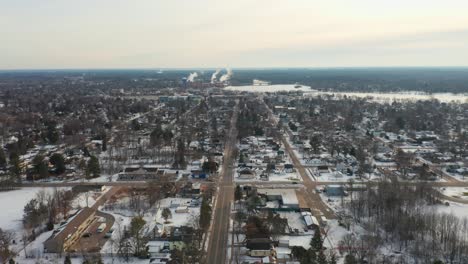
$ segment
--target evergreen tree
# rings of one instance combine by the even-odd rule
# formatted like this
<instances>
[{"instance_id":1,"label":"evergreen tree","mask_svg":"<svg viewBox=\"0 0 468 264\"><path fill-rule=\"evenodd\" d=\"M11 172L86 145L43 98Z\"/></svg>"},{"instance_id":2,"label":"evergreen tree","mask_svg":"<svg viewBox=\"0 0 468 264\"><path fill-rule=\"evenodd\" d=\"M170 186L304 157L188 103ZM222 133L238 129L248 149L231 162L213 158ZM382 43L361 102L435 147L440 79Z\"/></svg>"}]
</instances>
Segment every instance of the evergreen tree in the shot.
<instances>
[{"instance_id":1,"label":"evergreen tree","mask_svg":"<svg viewBox=\"0 0 468 264\"><path fill-rule=\"evenodd\" d=\"M311 249L317 252L322 250L323 248L323 241L322 241L320 229L317 228L315 231L313 238L312 238L310 243L311 247Z\"/></svg>"},{"instance_id":2,"label":"evergreen tree","mask_svg":"<svg viewBox=\"0 0 468 264\"><path fill-rule=\"evenodd\" d=\"M68 255L65 257L64 264L71 264L71 260L69 255Z\"/></svg>"},{"instance_id":3,"label":"evergreen tree","mask_svg":"<svg viewBox=\"0 0 468 264\"><path fill-rule=\"evenodd\" d=\"M20 164L19 157L16 153L12 153L12 154L10 157L10 173L15 181L18 183L21 183L21 176L22 170Z\"/></svg>"},{"instance_id":4,"label":"evergreen tree","mask_svg":"<svg viewBox=\"0 0 468 264\"><path fill-rule=\"evenodd\" d=\"M91 155L87 147L85 147L87 146L83 147L83 155L86 157L90 157Z\"/></svg>"},{"instance_id":5,"label":"evergreen tree","mask_svg":"<svg viewBox=\"0 0 468 264\"><path fill-rule=\"evenodd\" d=\"M56 153L52 155L50 159L51 165L52 163L55 167L56 171L57 174L61 174L65 172L66 168L65 165L65 161L63 155L59 154L60 153Z\"/></svg>"},{"instance_id":6,"label":"evergreen tree","mask_svg":"<svg viewBox=\"0 0 468 264\"><path fill-rule=\"evenodd\" d=\"M102 151L107 151L107 135L104 131L102 135L101 134L102 144Z\"/></svg>"},{"instance_id":7,"label":"evergreen tree","mask_svg":"<svg viewBox=\"0 0 468 264\"><path fill-rule=\"evenodd\" d=\"M291 254L293 258L293 259L297 260L301 260L308 257L307 254L307 252L303 247L299 246L293 246L291 249Z\"/></svg>"},{"instance_id":8,"label":"evergreen tree","mask_svg":"<svg viewBox=\"0 0 468 264\"><path fill-rule=\"evenodd\" d=\"M195 241L192 241L192 242L188 244L186 248L183 249L183 252L185 257L185 261L187 261L183 263L200 263L201 258L202 260L203 254L205 252L202 251Z\"/></svg>"},{"instance_id":9,"label":"evergreen tree","mask_svg":"<svg viewBox=\"0 0 468 264\"><path fill-rule=\"evenodd\" d=\"M48 142L54 144L58 141L59 137L59 134L55 126L55 125L50 124L47 128L46 138Z\"/></svg>"},{"instance_id":10,"label":"evergreen tree","mask_svg":"<svg viewBox=\"0 0 468 264\"><path fill-rule=\"evenodd\" d=\"M356 264L358 263L355 257L354 256L354 255L349 254L345 256L344 264Z\"/></svg>"},{"instance_id":11,"label":"evergreen tree","mask_svg":"<svg viewBox=\"0 0 468 264\"><path fill-rule=\"evenodd\" d=\"M99 161L95 156L91 156L89 160L88 161L86 171L86 176L88 179L91 178L95 178L100 176L100 168Z\"/></svg>"},{"instance_id":12,"label":"evergreen tree","mask_svg":"<svg viewBox=\"0 0 468 264\"><path fill-rule=\"evenodd\" d=\"M180 138L177 143L177 147L174 158L174 162L173 167L176 169L185 169L187 165L186 161L185 160L185 145L184 143Z\"/></svg>"},{"instance_id":13,"label":"evergreen tree","mask_svg":"<svg viewBox=\"0 0 468 264\"><path fill-rule=\"evenodd\" d=\"M240 164L245 162L245 160L243 159L245 159L243 154L241 153L239 156L238 164L239 163Z\"/></svg>"},{"instance_id":14,"label":"evergreen tree","mask_svg":"<svg viewBox=\"0 0 468 264\"><path fill-rule=\"evenodd\" d=\"M216 162L210 158L208 161L204 161L202 165L202 167L203 171L209 173L213 173L217 171L218 166Z\"/></svg>"},{"instance_id":15,"label":"evergreen tree","mask_svg":"<svg viewBox=\"0 0 468 264\"><path fill-rule=\"evenodd\" d=\"M327 264L328 262L323 250L320 250L317 257L317 264Z\"/></svg>"},{"instance_id":16,"label":"evergreen tree","mask_svg":"<svg viewBox=\"0 0 468 264\"><path fill-rule=\"evenodd\" d=\"M139 121L137 119L133 119L131 123L132 130L133 130L137 131L141 129L141 125Z\"/></svg>"},{"instance_id":17,"label":"evergreen tree","mask_svg":"<svg viewBox=\"0 0 468 264\"><path fill-rule=\"evenodd\" d=\"M0 145L0 168L6 167L7 163L6 156L4 151L2 147Z\"/></svg>"},{"instance_id":18,"label":"evergreen tree","mask_svg":"<svg viewBox=\"0 0 468 264\"><path fill-rule=\"evenodd\" d=\"M234 197L235 195L235 200L238 201L242 199L243 195L242 189L240 185L237 185L235 190Z\"/></svg>"},{"instance_id":19,"label":"evergreen tree","mask_svg":"<svg viewBox=\"0 0 468 264\"><path fill-rule=\"evenodd\" d=\"M199 223L202 230L205 231L207 230L210 224L211 218L211 213L212 209L206 198L203 198L201 207L200 212L200 214Z\"/></svg>"},{"instance_id":20,"label":"evergreen tree","mask_svg":"<svg viewBox=\"0 0 468 264\"><path fill-rule=\"evenodd\" d=\"M164 208L162 212L162 217L165 219L166 223L168 219L171 218L172 214L169 208Z\"/></svg>"},{"instance_id":21,"label":"evergreen tree","mask_svg":"<svg viewBox=\"0 0 468 264\"><path fill-rule=\"evenodd\" d=\"M158 124L157 122L156 126L150 135L150 145L153 146L160 146L162 143L163 132L164 132L159 122Z\"/></svg>"},{"instance_id":22,"label":"evergreen tree","mask_svg":"<svg viewBox=\"0 0 468 264\"><path fill-rule=\"evenodd\" d=\"M34 173L39 176L40 179L47 178L49 173L48 172L48 167L44 160L44 158L42 155L38 154L38 156L37 154L33 160L34 172Z\"/></svg>"},{"instance_id":23,"label":"evergreen tree","mask_svg":"<svg viewBox=\"0 0 468 264\"><path fill-rule=\"evenodd\" d=\"M307 252L307 256L301 260L301 263L310 264L316 264L316 261L317 257L316 253L313 249L309 248L309 250Z\"/></svg>"}]
</instances>

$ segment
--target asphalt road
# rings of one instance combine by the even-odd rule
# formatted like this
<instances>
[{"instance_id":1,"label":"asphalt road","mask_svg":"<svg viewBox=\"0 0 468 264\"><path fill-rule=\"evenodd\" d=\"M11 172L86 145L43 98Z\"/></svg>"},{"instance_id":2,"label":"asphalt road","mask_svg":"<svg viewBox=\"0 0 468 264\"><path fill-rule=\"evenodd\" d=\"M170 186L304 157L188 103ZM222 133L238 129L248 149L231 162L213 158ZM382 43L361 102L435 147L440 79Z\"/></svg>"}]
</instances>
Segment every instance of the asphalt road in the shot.
<instances>
[{"instance_id":1,"label":"asphalt road","mask_svg":"<svg viewBox=\"0 0 468 264\"><path fill-rule=\"evenodd\" d=\"M314 212L323 215L329 219L334 219L336 217L332 209L329 208L322 200L319 194L315 191L318 183L314 181L310 178L294 152L288 141L285 139L284 135L281 135L281 138L287 152L288 152L294 166L299 173L303 180L303 183L305 187L305 190L303 190L304 196L305 201L310 209Z\"/></svg>"},{"instance_id":2,"label":"asphalt road","mask_svg":"<svg viewBox=\"0 0 468 264\"><path fill-rule=\"evenodd\" d=\"M308 175L304 167L300 162L296 155L291 146L282 133L281 136L281 140L292 161L294 167L298 172L303 180L303 184L305 188L299 192L309 208L310 208L315 215L319 214L323 215L329 219L334 219L336 217L332 209L327 206L322 200L319 194L315 191L317 186L317 182L312 180ZM260 103L263 103L269 112L269 118L273 125L273 126L277 126L277 121L274 117L274 115L270 108L266 105L264 101L260 98Z\"/></svg>"},{"instance_id":3,"label":"asphalt road","mask_svg":"<svg viewBox=\"0 0 468 264\"><path fill-rule=\"evenodd\" d=\"M221 264L226 263L227 244L229 233L229 227L231 208L231 203L234 199L234 190L233 179L234 169L232 165L234 161L235 157L233 154L237 141L237 130L236 126L238 111L238 105L237 103L231 120L231 125L225 146L224 159L221 176L219 182L217 195L213 213L215 214L212 223L207 255L207 264Z\"/></svg>"}]
</instances>

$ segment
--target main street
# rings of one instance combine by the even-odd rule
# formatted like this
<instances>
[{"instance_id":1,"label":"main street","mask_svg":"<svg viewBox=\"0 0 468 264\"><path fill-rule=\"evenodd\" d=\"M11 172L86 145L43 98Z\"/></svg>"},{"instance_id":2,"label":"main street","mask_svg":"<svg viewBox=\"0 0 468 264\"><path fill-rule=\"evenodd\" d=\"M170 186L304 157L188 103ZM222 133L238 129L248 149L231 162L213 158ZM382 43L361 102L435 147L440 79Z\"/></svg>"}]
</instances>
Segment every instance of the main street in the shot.
<instances>
[{"instance_id":1,"label":"main street","mask_svg":"<svg viewBox=\"0 0 468 264\"><path fill-rule=\"evenodd\" d=\"M229 226L231 210L231 204L234 199L234 193L233 178L234 170L232 166L236 157L234 152L236 148L237 140L237 120L239 105L238 107L239 102L237 100L231 120L229 132L225 143L224 158L222 169L217 192L216 200L213 212L214 216L210 234L207 256L207 264L221 264L226 263L227 244L229 233Z\"/></svg>"}]
</instances>

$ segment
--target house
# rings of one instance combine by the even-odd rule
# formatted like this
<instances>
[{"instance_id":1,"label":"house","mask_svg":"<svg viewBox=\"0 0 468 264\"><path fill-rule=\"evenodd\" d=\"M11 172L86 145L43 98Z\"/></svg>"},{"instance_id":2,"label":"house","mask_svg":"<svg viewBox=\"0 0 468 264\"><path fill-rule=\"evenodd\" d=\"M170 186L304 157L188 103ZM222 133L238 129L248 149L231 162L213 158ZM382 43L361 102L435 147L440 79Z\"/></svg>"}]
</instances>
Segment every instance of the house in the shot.
<instances>
[{"instance_id":1,"label":"house","mask_svg":"<svg viewBox=\"0 0 468 264\"><path fill-rule=\"evenodd\" d=\"M191 191L193 195L199 195L200 193L201 188L201 184L199 183L193 183L191 187Z\"/></svg>"},{"instance_id":2,"label":"house","mask_svg":"<svg viewBox=\"0 0 468 264\"><path fill-rule=\"evenodd\" d=\"M191 170L191 177L193 178L206 179L207 177L207 173L202 170L198 169L194 170Z\"/></svg>"},{"instance_id":3,"label":"house","mask_svg":"<svg viewBox=\"0 0 468 264\"><path fill-rule=\"evenodd\" d=\"M51 253L58 253L65 252L69 251L72 246L80 239L83 234L95 219L95 211L89 207L85 207L69 218L67 222L54 231L51 237L44 242L44 248L46 252Z\"/></svg>"},{"instance_id":4,"label":"house","mask_svg":"<svg viewBox=\"0 0 468 264\"><path fill-rule=\"evenodd\" d=\"M189 211L188 207L186 206L180 206L175 209L175 213L188 213Z\"/></svg>"},{"instance_id":5,"label":"house","mask_svg":"<svg viewBox=\"0 0 468 264\"><path fill-rule=\"evenodd\" d=\"M329 185L324 188L324 192L328 195L326 196L344 196L345 194L345 192L343 186L339 185Z\"/></svg>"},{"instance_id":6,"label":"house","mask_svg":"<svg viewBox=\"0 0 468 264\"><path fill-rule=\"evenodd\" d=\"M179 241L183 241L188 242L192 239L195 231L192 227L186 226L182 226L180 227L174 228L171 233L171 240ZM181 248L181 245L177 245L176 243L175 247Z\"/></svg>"},{"instance_id":7,"label":"house","mask_svg":"<svg viewBox=\"0 0 468 264\"><path fill-rule=\"evenodd\" d=\"M247 168L244 168L240 170L238 174L240 179L254 179L256 175L255 171Z\"/></svg>"},{"instance_id":8,"label":"house","mask_svg":"<svg viewBox=\"0 0 468 264\"><path fill-rule=\"evenodd\" d=\"M273 244L270 238L255 238L253 239L248 239L246 243L247 250L248 248L249 250L249 255L253 257L263 257L272 256L274 252L273 248Z\"/></svg>"},{"instance_id":9,"label":"house","mask_svg":"<svg viewBox=\"0 0 468 264\"><path fill-rule=\"evenodd\" d=\"M263 257L262 260L262 264L273 264L277 263L275 258L272 256L265 256L267 257Z\"/></svg>"},{"instance_id":10,"label":"house","mask_svg":"<svg viewBox=\"0 0 468 264\"><path fill-rule=\"evenodd\" d=\"M316 217L312 216L313 215L309 212L303 212L302 215L307 227L310 229L314 229L319 227L320 225Z\"/></svg>"},{"instance_id":11,"label":"house","mask_svg":"<svg viewBox=\"0 0 468 264\"><path fill-rule=\"evenodd\" d=\"M278 246L280 247L284 247L289 248L289 240L279 240L278 242Z\"/></svg>"},{"instance_id":12,"label":"house","mask_svg":"<svg viewBox=\"0 0 468 264\"><path fill-rule=\"evenodd\" d=\"M135 166L127 166L120 174L119 172L118 179L120 181L138 181L153 180L158 178L158 175L164 175L165 171L161 170L154 166L150 165L137 165Z\"/></svg>"},{"instance_id":13,"label":"house","mask_svg":"<svg viewBox=\"0 0 468 264\"><path fill-rule=\"evenodd\" d=\"M291 164L284 164L284 171L288 173L290 173L294 172L294 166Z\"/></svg>"},{"instance_id":14,"label":"house","mask_svg":"<svg viewBox=\"0 0 468 264\"><path fill-rule=\"evenodd\" d=\"M197 141L191 141L189 145L189 149L194 150L198 150L200 147L200 143Z\"/></svg>"}]
</instances>

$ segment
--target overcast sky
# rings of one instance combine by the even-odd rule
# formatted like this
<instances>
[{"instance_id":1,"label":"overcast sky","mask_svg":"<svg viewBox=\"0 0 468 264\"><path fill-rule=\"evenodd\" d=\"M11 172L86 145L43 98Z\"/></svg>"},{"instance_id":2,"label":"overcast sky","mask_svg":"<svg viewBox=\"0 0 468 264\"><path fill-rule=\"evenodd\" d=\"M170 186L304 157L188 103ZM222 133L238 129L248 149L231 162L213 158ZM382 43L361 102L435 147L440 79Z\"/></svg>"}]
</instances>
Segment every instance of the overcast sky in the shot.
<instances>
[{"instance_id":1,"label":"overcast sky","mask_svg":"<svg viewBox=\"0 0 468 264\"><path fill-rule=\"evenodd\" d=\"M255 0L0 0L0 69L85 68L115 68L242 67L340 67L363 66L468 66L468 0Z\"/></svg>"}]
</instances>

